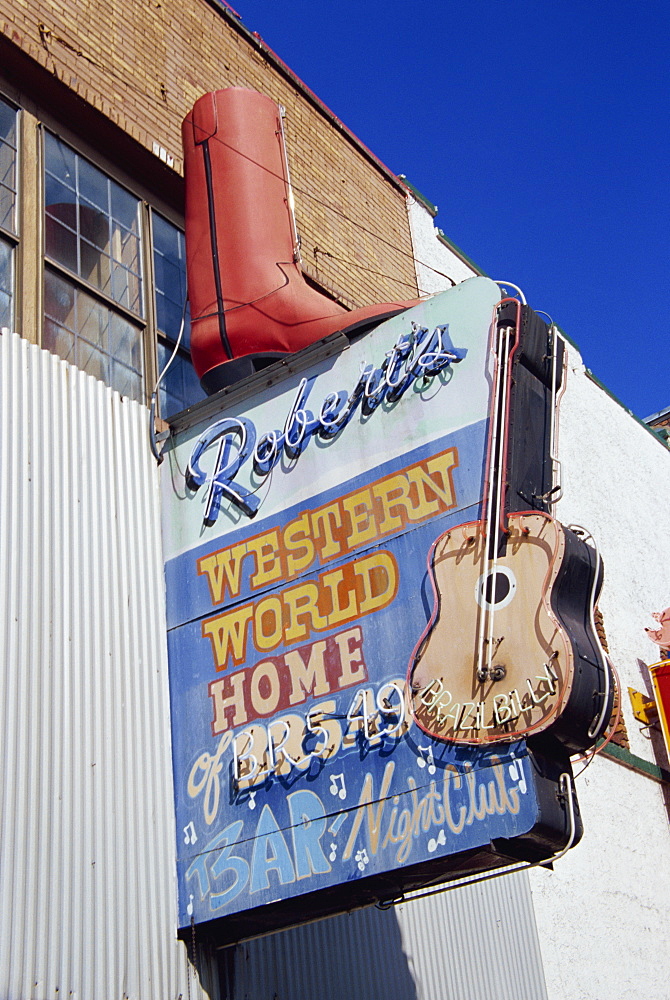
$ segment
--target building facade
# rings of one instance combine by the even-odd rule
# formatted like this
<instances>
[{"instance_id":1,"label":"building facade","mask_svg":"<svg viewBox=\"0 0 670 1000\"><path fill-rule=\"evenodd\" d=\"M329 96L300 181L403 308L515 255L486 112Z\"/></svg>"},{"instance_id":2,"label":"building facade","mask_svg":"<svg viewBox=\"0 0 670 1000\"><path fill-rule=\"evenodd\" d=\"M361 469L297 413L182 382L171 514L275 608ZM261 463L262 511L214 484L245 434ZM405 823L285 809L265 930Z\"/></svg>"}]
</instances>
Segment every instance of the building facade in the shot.
<instances>
[{"instance_id":1,"label":"building facade","mask_svg":"<svg viewBox=\"0 0 670 1000\"><path fill-rule=\"evenodd\" d=\"M563 490L555 514L565 524L585 525L596 536L607 574L599 603L602 637L621 681L611 738L597 755L574 763L585 836L551 871L540 867L413 901L329 918L225 948L194 933L178 937L175 825L159 469L150 444L150 404L159 373L175 350L176 358L157 393L155 430L173 434L183 409L202 404L203 395L188 356L181 121L202 93L234 85L259 90L285 108L285 129L304 279L346 309L440 293L482 272L435 227L433 205L379 162L226 4L210 0L137 4L2 2L0 32L0 348L1 644L0 863L0 997L302 997L315 988L326 998L362 991L391 998L659 998L667 994L661 970L669 949L661 926L670 892L668 801L670 766L659 729L634 717L628 687L652 696L648 665L661 657L643 630L668 603L665 496L670 485L670 456L662 440L628 413L584 367L578 349L570 343L557 442ZM184 313L187 338L176 345Z\"/></svg>"}]
</instances>

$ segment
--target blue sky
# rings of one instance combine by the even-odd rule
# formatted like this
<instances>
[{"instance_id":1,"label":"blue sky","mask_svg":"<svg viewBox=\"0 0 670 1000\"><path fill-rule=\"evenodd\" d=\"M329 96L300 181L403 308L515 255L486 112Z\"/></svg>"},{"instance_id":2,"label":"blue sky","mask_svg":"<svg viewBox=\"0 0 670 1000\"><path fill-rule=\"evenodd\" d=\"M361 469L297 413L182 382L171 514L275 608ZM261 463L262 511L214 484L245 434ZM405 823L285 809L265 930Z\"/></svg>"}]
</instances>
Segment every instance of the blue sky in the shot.
<instances>
[{"instance_id":1,"label":"blue sky","mask_svg":"<svg viewBox=\"0 0 670 1000\"><path fill-rule=\"evenodd\" d=\"M492 277L518 283L532 307L547 311L582 350L585 363L626 406L642 417L670 406L670 234L668 37L670 33L670 3L652 0L636 3L560 0L556 3L515 0L419 0L413 4L374 0L232 0L246 27L256 32L395 173L403 173L439 210L435 223Z\"/></svg>"}]
</instances>

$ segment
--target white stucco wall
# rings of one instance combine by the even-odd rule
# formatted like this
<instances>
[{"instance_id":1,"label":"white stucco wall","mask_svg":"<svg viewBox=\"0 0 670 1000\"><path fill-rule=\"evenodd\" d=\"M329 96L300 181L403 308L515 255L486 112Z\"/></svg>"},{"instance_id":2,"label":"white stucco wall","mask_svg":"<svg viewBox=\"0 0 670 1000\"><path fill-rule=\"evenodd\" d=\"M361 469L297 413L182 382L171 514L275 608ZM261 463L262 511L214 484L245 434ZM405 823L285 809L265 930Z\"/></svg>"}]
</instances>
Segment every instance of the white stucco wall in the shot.
<instances>
[{"instance_id":1,"label":"white stucco wall","mask_svg":"<svg viewBox=\"0 0 670 1000\"><path fill-rule=\"evenodd\" d=\"M669 544L670 451L587 375L577 350L570 348L566 391L560 407L559 451L563 472L564 496L557 505L556 515L563 524L578 523L593 532L605 564L605 582L599 604L603 613L612 661L620 676L624 693L622 702L629 731L631 751L653 762L666 763L656 760L649 740L641 732L631 713L627 687L651 691L646 665L660 660L659 648L645 636L644 627L655 625L650 613L670 606Z\"/></svg>"},{"instance_id":2,"label":"white stucco wall","mask_svg":"<svg viewBox=\"0 0 670 1000\"><path fill-rule=\"evenodd\" d=\"M438 231L433 222L433 216L417 199L408 195L408 210L418 287L421 295L432 294L444 290L479 273L465 260L438 238Z\"/></svg>"},{"instance_id":3,"label":"white stucco wall","mask_svg":"<svg viewBox=\"0 0 670 1000\"><path fill-rule=\"evenodd\" d=\"M549 1000L666 1000L669 994L665 970L670 959L670 944L665 926L670 895L670 835L667 787L604 757L597 757L576 782L585 831L582 842L557 863L554 873L534 868L531 883ZM586 374L577 351L570 348L567 386L560 413L559 452L563 467L564 496L557 506L556 515L564 524L577 523L591 530L598 543L605 564L605 583L600 600L611 656L621 681L623 710L632 753L653 763L668 766L657 738L653 745L632 715L628 687L650 691L646 664L659 660L659 651L643 631L654 624L649 613L669 606L670 520L670 452Z\"/></svg>"},{"instance_id":4,"label":"white stucco wall","mask_svg":"<svg viewBox=\"0 0 670 1000\"><path fill-rule=\"evenodd\" d=\"M554 873L536 867L529 873L548 996L550 1000L667 1000L669 994L666 970L670 953L666 923L670 889L670 836L661 785L610 760L598 757L576 783L585 832L581 843L556 863Z\"/></svg>"}]
</instances>

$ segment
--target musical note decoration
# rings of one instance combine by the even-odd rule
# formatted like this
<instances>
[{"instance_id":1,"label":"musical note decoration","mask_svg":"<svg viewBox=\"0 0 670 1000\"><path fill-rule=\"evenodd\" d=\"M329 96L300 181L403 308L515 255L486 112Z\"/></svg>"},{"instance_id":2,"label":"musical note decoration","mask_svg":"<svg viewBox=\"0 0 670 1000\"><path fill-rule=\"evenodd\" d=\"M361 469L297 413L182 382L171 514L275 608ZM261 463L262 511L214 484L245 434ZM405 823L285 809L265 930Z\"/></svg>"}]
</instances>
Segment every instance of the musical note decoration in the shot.
<instances>
[{"instance_id":1,"label":"musical note decoration","mask_svg":"<svg viewBox=\"0 0 670 1000\"><path fill-rule=\"evenodd\" d=\"M364 871L366 867L369 863L369 858L367 852L364 848L357 852L354 858L360 871Z\"/></svg>"},{"instance_id":2,"label":"musical note decoration","mask_svg":"<svg viewBox=\"0 0 670 1000\"><path fill-rule=\"evenodd\" d=\"M513 761L509 766L509 775L513 782L517 782L518 789L521 794L525 794L527 790L527 784L523 772L523 768L521 762Z\"/></svg>"},{"instance_id":3,"label":"musical note decoration","mask_svg":"<svg viewBox=\"0 0 670 1000\"><path fill-rule=\"evenodd\" d=\"M434 761L433 749L430 745L425 747L421 746L417 746L418 753L417 762L418 767L423 768L427 768L428 774L433 775L436 771L436 767ZM424 753L426 755L426 759L422 758Z\"/></svg>"},{"instance_id":4,"label":"musical note decoration","mask_svg":"<svg viewBox=\"0 0 670 1000\"><path fill-rule=\"evenodd\" d=\"M433 853L437 850L438 846L446 846L446 837L444 829L441 829L437 837L429 839L427 846L429 853Z\"/></svg>"},{"instance_id":5,"label":"musical note decoration","mask_svg":"<svg viewBox=\"0 0 670 1000\"><path fill-rule=\"evenodd\" d=\"M345 799L347 794L345 781L343 773L331 775L329 788L331 795L338 796L341 800Z\"/></svg>"}]
</instances>

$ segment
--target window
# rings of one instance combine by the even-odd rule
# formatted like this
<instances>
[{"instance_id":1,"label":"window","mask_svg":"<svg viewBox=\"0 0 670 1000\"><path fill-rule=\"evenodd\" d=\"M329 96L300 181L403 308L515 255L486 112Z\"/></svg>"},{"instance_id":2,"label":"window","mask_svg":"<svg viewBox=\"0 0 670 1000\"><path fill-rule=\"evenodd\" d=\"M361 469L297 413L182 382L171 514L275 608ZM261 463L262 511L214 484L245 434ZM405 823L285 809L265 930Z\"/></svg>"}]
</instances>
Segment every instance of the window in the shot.
<instances>
[{"instance_id":1,"label":"window","mask_svg":"<svg viewBox=\"0 0 670 1000\"><path fill-rule=\"evenodd\" d=\"M16 216L17 188L17 110L4 101L0 99L0 326L12 328L14 324L14 252L16 244L17 224Z\"/></svg>"},{"instance_id":2,"label":"window","mask_svg":"<svg viewBox=\"0 0 670 1000\"><path fill-rule=\"evenodd\" d=\"M158 333L158 369L162 371L173 353L178 339L186 297L185 241L183 233L154 211L152 218L156 321ZM190 319L187 308L182 341L159 388L159 403L161 415L167 417L194 404L205 397L189 357L190 341Z\"/></svg>"},{"instance_id":3,"label":"window","mask_svg":"<svg viewBox=\"0 0 670 1000\"><path fill-rule=\"evenodd\" d=\"M45 248L47 263L45 274L45 314L43 346L133 399L144 401L144 316L140 200L53 135L45 133Z\"/></svg>"},{"instance_id":4,"label":"window","mask_svg":"<svg viewBox=\"0 0 670 1000\"><path fill-rule=\"evenodd\" d=\"M156 369L162 371L177 345L186 294L184 233L157 212L146 212L139 198L50 132L45 132L45 310L42 346L94 376L130 398L146 402ZM204 398L190 360L190 326L187 312L183 339L160 387L159 406L161 415L166 418ZM153 274L145 277L143 269L144 246L151 246ZM157 358L152 360L149 336L155 331ZM146 293L153 286L153 309L147 309ZM2 249L0 245L0 279L2 274ZM152 331L154 313L156 330Z\"/></svg>"}]
</instances>

